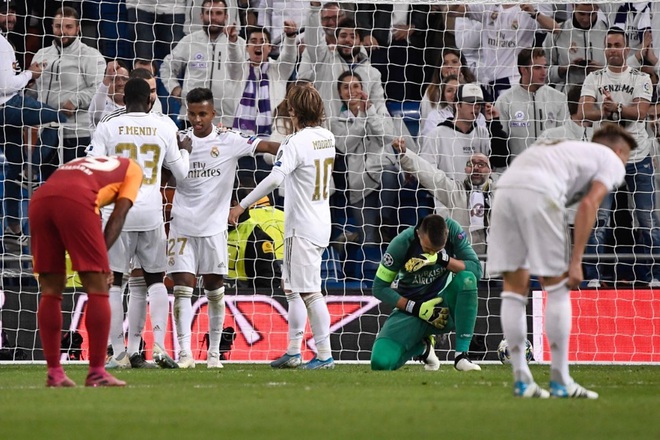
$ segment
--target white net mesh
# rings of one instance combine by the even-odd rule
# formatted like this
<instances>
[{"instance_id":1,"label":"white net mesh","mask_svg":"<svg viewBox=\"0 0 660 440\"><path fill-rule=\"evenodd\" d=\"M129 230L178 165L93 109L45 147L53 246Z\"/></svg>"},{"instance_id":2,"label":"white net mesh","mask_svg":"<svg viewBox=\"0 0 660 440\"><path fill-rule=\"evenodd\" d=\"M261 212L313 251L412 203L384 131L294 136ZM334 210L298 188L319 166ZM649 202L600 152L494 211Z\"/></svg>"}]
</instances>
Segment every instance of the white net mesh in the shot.
<instances>
[{"instance_id":1,"label":"white net mesh","mask_svg":"<svg viewBox=\"0 0 660 440\"><path fill-rule=\"evenodd\" d=\"M660 70L660 3L527 4L379 1L318 5L296 0L229 0L225 3L199 0L103 0L80 2L3 2L0 7L2 66L0 82L2 230L0 302L1 359L43 360L36 325L38 287L32 272L27 209L32 192L62 163L84 155L100 119L123 104L122 85L131 71L140 67L155 71L158 99L155 106L183 128L188 126L184 96L196 86L212 90L219 124L278 141L284 139L281 104L288 85L300 80L311 81L324 98L327 127L336 135L338 151L333 177L331 245L324 254L322 273L331 315L333 357L338 360L368 360L376 334L389 310L371 295L370 288L382 255L392 237L433 211L453 217L465 228L484 264L490 186L476 196L462 184L482 188L475 175L487 172L473 155L482 152L489 160L495 180L513 158L539 138L587 139L600 120L580 125L570 118L582 111L577 100L592 97L592 110L603 116L604 88L624 106L640 100L652 103L635 117L606 110L605 118L623 123L641 145L628 167L627 183L600 212L597 230L586 258L584 291L574 294L572 361L660 362L660 299L651 287L660 279L660 267L654 259L660 245L656 203L657 133L657 83ZM266 361L284 352L287 344L286 301L277 280L282 252L282 213L256 223L274 242L274 253L260 253L253 243L230 236L230 271L225 326L234 328L237 336L229 357L233 360ZM497 360L496 349L502 337L499 315L500 279L482 279L479 283L479 311L471 351L476 359ZM607 65L605 34L612 25L624 28L629 44L625 62L645 75L605 82L590 75ZM86 296L71 272L64 301L64 330L79 330L83 337L82 356L86 357L87 338L83 318ZM206 358L207 304L201 289L195 289L192 352L197 359ZM235 179L249 188L269 174L273 161L260 156L240 159ZM537 360L547 360L549 350L542 338L542 298L536 292L528 313ZM477 82L475 96L488 102L482 113L468 115L453 104L459 84ZM420 159L402 162L390 144L404 136L406 149L418 154ZM166 348L175 356L178 346L173 316L167 329ZM264 31L250 32L250 25L266 28L270 49L258 43ZM316 347L308 327L303 346L305 355ZM451 360L452 336L437 347ZM144 337L147 348L153 344L150 319L146 321ZM535 47L525 65L519 68L521 50ZM276 191L269 203L282 208L282 194ZM164 199L171 203L174 187L163 187ZM237 33L237 41L224 29L230 22Z\"/></svg>"}]
</instances>

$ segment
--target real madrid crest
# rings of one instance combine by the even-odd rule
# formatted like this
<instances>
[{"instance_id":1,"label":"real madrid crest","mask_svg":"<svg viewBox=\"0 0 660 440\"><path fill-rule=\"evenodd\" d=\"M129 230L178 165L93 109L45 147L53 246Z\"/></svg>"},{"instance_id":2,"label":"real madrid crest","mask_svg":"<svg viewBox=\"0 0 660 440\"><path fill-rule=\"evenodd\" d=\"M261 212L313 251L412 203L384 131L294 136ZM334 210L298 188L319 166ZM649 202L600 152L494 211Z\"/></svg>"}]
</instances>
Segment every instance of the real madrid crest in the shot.
<instances>
[{"instance_id":1,"label":"real madrid crest","mask_svg":"<svg viewBox=\"0 0 660 440\"><path fill-rule=\"evenodd\" d=\"M513 20L511 27L513 30L517 30L519 27L519 25L518 20Z\"/></svg>"},{"instance_id":2,"label":"real madrid crest","mask_svg":"<svg viewBox=\"0 0 660 440\"><path fill-rule=\"evenodd\" d=\"M211 157L216 158L219 156L219 151L217 146L213 146L210 152Z\"/></svg>"}]
</instances>

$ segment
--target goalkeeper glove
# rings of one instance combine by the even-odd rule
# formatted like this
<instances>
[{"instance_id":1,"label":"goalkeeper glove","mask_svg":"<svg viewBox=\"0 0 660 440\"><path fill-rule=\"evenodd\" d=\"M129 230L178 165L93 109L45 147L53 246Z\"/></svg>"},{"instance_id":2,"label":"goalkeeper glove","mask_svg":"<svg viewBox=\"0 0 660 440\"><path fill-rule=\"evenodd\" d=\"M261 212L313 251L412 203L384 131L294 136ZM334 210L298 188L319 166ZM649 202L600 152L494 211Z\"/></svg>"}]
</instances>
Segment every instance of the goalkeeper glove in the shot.
<instances>
[{"instance_id":1,"label":"goalkeeper glove","mask_svg":"<svg viewBox=\"0 0 660 440\"><path fill-rule=\"evenodd\" d=\"M411 258L405 263L405 269L408 273L417 271L426 266L437 264L444 268L448 266L450 257L444 248L436 254L431 255L424 253Z\"/></svg>"},{"instance_id":2,"label":"goalkeeper glove","mask_svg":"<svg viewBox=\"0 0 660 440\"><path fill-rule=\"evenodd\" d=\"M445 307L440 307L439 304L443 302L443 298L439 297L423 302L417 302L409 300L406 305L406 312L410 313L428 322L435 327L439 329L442 329L447 325L449 313L449 308Z\"/></svg>"}]
</instances>

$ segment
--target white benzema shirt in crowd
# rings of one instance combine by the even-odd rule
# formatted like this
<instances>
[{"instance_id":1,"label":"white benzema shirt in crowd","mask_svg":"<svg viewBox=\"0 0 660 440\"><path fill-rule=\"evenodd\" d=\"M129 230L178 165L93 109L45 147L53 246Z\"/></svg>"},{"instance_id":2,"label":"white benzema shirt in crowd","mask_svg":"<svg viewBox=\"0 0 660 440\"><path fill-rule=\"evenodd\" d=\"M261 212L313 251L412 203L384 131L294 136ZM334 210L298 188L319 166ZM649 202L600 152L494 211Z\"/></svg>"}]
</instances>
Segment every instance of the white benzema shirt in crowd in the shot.
<instances>
[{"instance_id":1,"label":"white benzema shirt in crowd","mask_svg":"<svg viewBox=\"0 0 660 440\"><path fill-rule=\"evenodd\" d=\"M186 179L178 180L172 208L172 223L178 234L193 237L210 237L227 230L227 222L238 160L245 156L254 156L259 140L256 136L247 136L227 128L215 128L208 136L201 138L194 135L192 128L178 135L189 136L192 140L192 151L190 155L190 167Z\"/></svg>"},{"instance_id":2,"label":"white benzema shirt in crowd","mask_svg":"<svg viewBox=\"0 0 660 440\"><path fill-rule=\"evenodd\" d=\"M626 171L623 162L609 147L596 143L576 141L539 141L522 152L511 164L496 183L496 188L526 188L537 191L550 197L557 201L559 207L567 206L577 202L587 193L593 181L598 181L605 185L608 190L612 191L623 183Z\"/></svg>"},{"instance_id":3,"label":"white benzema shirt in crowd","mask_svg":"<svg viewBox=\"0 0 660 440\"><path fill-rule=\"evenodd\" d=\"M605 97L605 90L609 91L613 101L625 105L629 105L637 98L651 102L653 89L649 75L638 70L628 67L624 72L618 73L613 72L607 68L602 69L592 73L587 76L582 87L581 96L589 96L594 98L596 105L600 107ZM638 121L628 121L625 125L626 130L634 137L638 144L638 148L631 153L629 162L634 163L646 158L649 154L651 143L646 128L645 119ZM594 131L600 127L600 122L594 122Z\"/></svg>"},{"instance_id":4,"label":"white benzema shirt in crowd","mask_svg":"<svg viewBox=\"0 0 660 440\"><path fill-rule=\"evenodd\" d=\"M126 218L123 231L147 231L155 229L163 224L162 197L160 190L161 184L161 169L164 163L178 181L187 175L189 167L188 151L178 149L177 136L178 129L170 118L159 114L135 112L129 113L115 112L102 120L98 125L87 153L89 156L118 155L136 160L143 170L144 178L136 200ZM104 209L104 217L113 210Z\"/></svg>"},{"instance_id":5,"label":"white benzema shirt in crowd","mask_svg":"<svg viewBox=\"0 0 660 440\"><path fill-rule=\"evenodd\" d=\"M285 199L284 203L285 221L285 238L296 236L307 239L314 244L321 247L326 247L329 242L331 230L331 222L329 202L330 189L335 156L335 137L329 130L319 127L308 127L286 138L279 148L272 170L282 173L285 177Z\"/></svg>"}]
</instances>

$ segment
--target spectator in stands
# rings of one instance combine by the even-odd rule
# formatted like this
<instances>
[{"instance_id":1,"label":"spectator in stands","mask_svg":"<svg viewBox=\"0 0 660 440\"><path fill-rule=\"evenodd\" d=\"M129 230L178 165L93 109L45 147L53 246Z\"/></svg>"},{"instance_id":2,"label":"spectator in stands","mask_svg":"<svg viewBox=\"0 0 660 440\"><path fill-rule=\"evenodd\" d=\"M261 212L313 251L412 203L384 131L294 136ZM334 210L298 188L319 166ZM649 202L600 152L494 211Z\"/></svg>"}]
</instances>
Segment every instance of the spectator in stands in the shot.
<instances>
[{"instance_id":1,"label":"spectator in stands","mask_svg":"<svg viewBox=\"0 0 660 440\"><path fill-rule=\"evenodd\" d=\"M476 124L479 115L484 101L483 91L476 83L459 85L457 93L455 107L455 117L441 123L428 135L420 149L420 156L447 174L449 178L461 181L467 177L464 171L465 164L473 154L480 153L489 156L491 151L498 152L506 149L506 137L499 122L497 110L492 106L486 115L487 127Z\"/></svg>"},{"instance_id":2,"label":"spectator in stands","mask_svg":"<svg viewBox=\"0 0 660 440\"><path fill-rule=\"evenodd\" d=\"M15 28L17 21L16 11L16 7L14 3L5 1L4 5L0 6L0 30L5 38L9 32L11 32Z\"/></svg>"},{"instance_id":3,"label":"spectator in stands","mask_svg":"<svg viewBox=\"0 0 660 440\"><path fill-rule=\"evenodd\" d=\"M311 2L312 7L306 27L305 48L313 68L309 77L305 77L300 74L300 78L312 81L324 100L327 117L331 118L340 115L342 104L336 86L340 74L347 70L351 70L359 74L362 79L362 85L377 113L388 116L380 72L372 66L362 47L360 32L353 20L346 18L339 23L336 30L336 47L331 48L325 40L320 39L319 26L320 28L318 9L320 2Z\"/></svg>"},{"instance_id":4,"label":"spectator in stands","mask_svg":"<svg viewBox=\"0 0 660 440\"><path fill-rule=\"evenodd\" d=\"M227 23L236 24L239 29L244 25L256 25L256 18L254 14L254 0L227 0ZM203 29L203 24L201 18L203 0L187 0L185 24L184 25L184 33L187 35ZM250 22L244 20L246 12L254 22ZM249 14L245 9L250 9Z\"/></svg>"},{"instance_id":5,"label":"spectator in stands","mask_svg":"<svg viewBox=\"0 0 660 440\"><path fill-rule=\"evenodd\" d=\"M427 32L429 25L429 18L430 6L408 1L389 3L357 3L355 17L358 27L363 33L362 42L364 46L370 50L370 57L372 64L378 68L382 75L388 101L404 101L408 100L417 101L421 100L421 88L424 83L425 49L427 45Z\"/></svg>"},{"instance_id":6,"label":"spectator in stands","mask_svg":"<svg viewBox=\"0 0 660 440\"><path fill-rule=\"evenodd\" d=\"M547 75L547 63L545 53L542 48L527 48L520 51L517 62L520 75L520 83L503 92L495 103L500 115L500 120L505 131L509 136L510 161L535 142L545 129L562 125L567 118L566 95L546 85Z\"/></svg>"},{"instance_id":7,"label":"spectator in stands","mask_svg":"<svg viewBox=\"0 0 660 440\"><path fill-rule=\"evenodd\" d=\"M388 118L376 112L362 86L362 78L356 72L346 71L340 75L337 84L338 91L342 104L342 110L338 117L330 118L331 131L335 134L337 155L335 162L342 162L335 168L347 170L342 177L335 174L335 184L338 189L344 190L349 215L353 218L361 233L362 241L368 245L379 245L384 241L382 235L392 235L390 230L397 225L396 210L400 185L394 156L385 148L393 138L393 127ZM337 177L344 181L340 187Z\"/></svg>"},{"instance_id":8,"label":"spectator in stands","mask_svg":"<svg viewBox=\"0 0 660 440\"><path fill-rule=\"evenodd\" d=\"M129 22L133 24L133 31L134 53L136 58L162 60L171 52L173 46L177 44L184 36L183 28L185 20L186 0L160 0L156 1L132 0L126 0L126 5Z\"/></svg>"},{"instance_id":9,"label":"spectator in stands","mask_svg":"<svg viewBox=\"0 0 660 440\"><path fill-rule=\"evenodd\" d=\"M227 6L225 0L204 0L202 7L202 15L203 29L185 36L165 59L161 66L161 78L166 88L171 95L179 100L195 87L207 87L212 90L215 102L215 108L218 115L216 122L222 117L232 118L235 110L235 104L224 97L232 96L229 84L226 80L227 74L226 66L228 61L229 41L225 31ZM187 110L184 102L182 102L178 121L186 121ZM238 46L245 48L245 41L238 36ZM179 76L185 72L182 86L179 81Z\"/></svg>"},{"instance_id":10,"label":"spectator in stands","mask_svg":"<svg viewBox=\"0 0 660 440\"><path fill-rule=\"evenodd\" d=\"M271 43L276 54L280 52L280 47L288 35L285 29L287 26L286 21L292 21L297 29L301 27L309 13L309 2L305 0L257 0L254 8L257 15L257 25L266 29L270 34L272 38Z\"/></svg>"},{"instance_id":11,"label":"spectator in stands","mask_svg":"<svg viewBox=\"0 0 660 440\"><path fill-rule=\"evenodd\" d=\"M35 85L39 100L65 113L69 119L64 125L63 140L65 162L85 155L84 151L91 141L89 128L90 124L88 108L99 85L103 80L106 63L101 54L95 49L83 43L79 37L80 31L80 19L76 10L65 6L56 11L53 24L53 33L55 37L51 46L39 50L34 57L34 62L44 65L44 70Z\"/></svg>"},{"instance_id":12,"label":"spectator in stands","mask_svg":"<svg viewBox=\"0 0 660 440\"><path fill-rule=\"evenodd\" d=\"M554 141L559 140L572 140L590 142L593 134L593 125L592 121L581 119L579 104L582 87L578 85L570 87L567 94L567 107L569 114L569 119L562 124L555 127L544 130L539 137L540 140Z\"/></svg>"},{"instance_id":13,"label":"spectator in stands","mask_svg":"<svg viewBox=\"0 0 660 440\"><path fill-rule=\"evenodd\" d=\"M572 17L561 25L561 31L549 36L543 41L549 65L549 81L556 86L558 90L566 91L569 87L582 84L587 74L603 68L605 64L604 47L605 38L608 27L606 22L599 17L598 12L599 8L597 4L589 3L574 4Z\"/></svg>"},{"instance_id":14,"label":"spectator in stands","mask_svg":"<svg viewBox=\"0 0 660 440\"><path fill-rule=\"evenodd\" d=\"M0 16L0 21L3 25L0 38L0 138L5 159L3 167L4 181L4 227L3 242L5 246L16 251L27 244L27 237L23 235L21 225L20 206L22 195L21 184L27 184L27 173L23 170L24 164L40 165L42 153L48 154L57 147L57 132L52 130L42 133L39 148L35 148L32 160L28 161L24 156L23 139L23 126L36 126L53 122L64 122L67 118L63 111L58 111L22 93L28 82L38 79L42 73L43 64L32 63L27 70L21 72L17 62L15 50L5 37L5 32L11 30L12 22L11 4L3 4L0 8L6 8Z\"/></svg>"},{"instance_id":15,"label":"spectator in stands","mask_svg":"<svg viewBox=\"0 0 660 440\"><path fill-rule=\"evenodd\" d=\"M294 69L297 56L295 38L298 28L293 20L284 20L284 40L281 54L276 61L269 58L272 48L269 32L264 28L246 27L246 46L239 45L237 31L233 26L228 27L229 33L229 51L227 71L228 77L233 83L230 88L235 93L224 107L235 106L235 111L223 119L223 124L234 127L247 134L270 135L273 122L272 111L285 99L287 82ZM244 58L247 50L248 60Z\"/></svg>"},{"instance_id":16,"label":"spectator in stands","mask_svg":"<svg viewBox=\"0 0 660 440\"><path fill-rule=\"evenodd\" d=\"M645 40L649 39L651 28L651 2L605 2L600 6L609 26L621 29L625 32L628 38L628 45L631 50L628 56L628 64L632 67L637 67L633 59L645 44Z\"/></svg>"},{"instance_id":17,"label":"spectator in stands","mask_svg":"<svg viewBox=\"0 0 660 440\"><path fill-rule=\"evenodd\" d=\"M468 234L471 245L477 254L485 254L489 212L492 199L493 181L491 177L491 168L488 156L480 153L473 154L465 164L466 179L462 180L451 179L444 171L440 170L433 164L423 159L406 147L405 140L401 139L395 139L392 144L395 150L400 153L399 158L402 169L416 177L422 186L432 192L435 198L448 208L448 216L457 222Z\"/></svg>"},{"instance_id":18,"label":"spectator in stands","mask_svg":"<svg viewBox=\"0 0 660 440\"><path fill-rule=\"evenodd\" d=\"M526 4L498 4L488 5L472 3L468 5L451 6L452 11L462 16L467 13L467 17L482 23L479 63L477 67L477 80L483 84L487 84L488 92L492 101L496 100L502 92L518 82L520 77L516 65L516 58L521 49L533 46L535 32L540 29L553 32L558 32L560 27L551 16L543 13L546 9L537 10L536 5Z\"/></svg>"},{"instance_id":19,"label":"spectator in stands","mask_svg":"<svg viewBox=\"0 0 660 440\"><path fill-rule=\"evenodd\" d=\"M162 107L158 99L156 89L156 79L150 70L142 68L134 68L129 75L128 72L121 62L115 61L108 62L103 82L99 87L91 102L89 110L90 118L90 133L94 131L98 123L107 115L119 109L125 109L124 98L124 87L129 78L142 78L150 85L152 106L151 111L154 112L162 113Z\"/></svg>"},{"instance_id":20,"label":"spectator in stands","mask_svg":"<svg viewBox=\"0 0 660 440\"><path fill-rule=\"evenodd\" d=\"M450 75L442 79L442 83L431 83L427 88L424 96L422 99L420 107L420 122L421 126L420 135L427 136L443 120L449 119L454 116L454 103L456 92L459 86L459 78L455 75Z\"/></svg>"},{"instance_id":21,"label":"spectator in stands","mask_svg":"<svg viewBox=\"0 0 660 440\"><path fill-rule=\"evenodd\" d=\"M323 4L319 11L318 7L321 3L312 3L309 14L314 15L318 14L321 26L317 40L324 39L328 47L336 47L336 34L337 24L346 17L346 13L337 2L328 2ZM298 78L307 79L314 82L314 66L310 59L310 52L304 49L298 69ZM307 41L304 42L308 45Z\"/></svg>"},{"instance_id":22,"label":"spectator in stands","mask_svg":"<svg viewBox=\"0 0 660 440\"><path fill-rule=\"evenodd\" d=\"M648 75L627 65L627 59L630 51L626 33L619 28L611 28L607 33L605 54L608 67L588 75L584 83L580 100L579 117L586 120L593 121L595 129L605 122L612 122L621 125L633 136L638 144L638 148L631 152L626 168L626 184L634 199L632 210L637 220L643 245L642 253L657 255L660 251L660 235L659 222L655 211L655 185L652 160L650 153L651 142L645 126L645 121L650 105L652 94L652 84ZM660 286L660 263L652 266L652 273L645 278L652 286ZM605 228L594 228L595 239L600 247L604 242ZM601 209L610 210L613 198L611 195L601 204Z\"/></svg>"}]
</instances>

